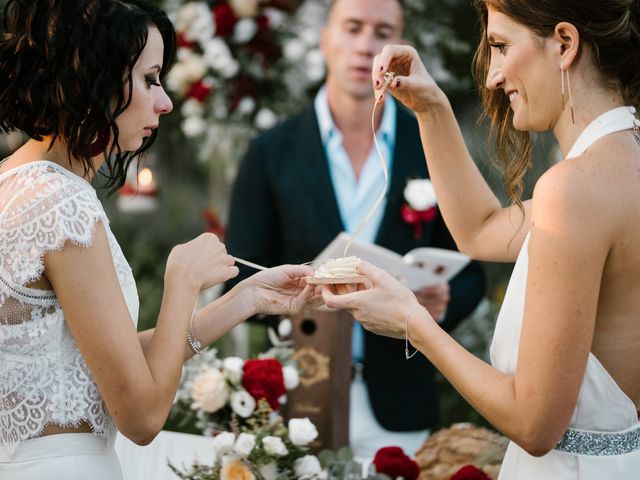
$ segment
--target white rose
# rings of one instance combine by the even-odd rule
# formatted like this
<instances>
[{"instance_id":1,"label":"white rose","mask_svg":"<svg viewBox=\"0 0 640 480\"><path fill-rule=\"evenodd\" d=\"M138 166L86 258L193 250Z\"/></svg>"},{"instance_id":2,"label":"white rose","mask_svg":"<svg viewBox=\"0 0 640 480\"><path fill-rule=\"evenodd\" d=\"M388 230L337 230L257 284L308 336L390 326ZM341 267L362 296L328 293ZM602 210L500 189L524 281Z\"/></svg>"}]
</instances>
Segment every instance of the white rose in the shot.
<instances>
[{"instance_id":1,"label":"white rose","mask_svg":"<svg viewBox=\"0 0 640 480\"><path fill-rule=\"evenodd\" d=\"M217 70L220 65L224 65L231 57L231 53L226 43L221 39L217 37L213 37L203 44L204 56L204 61L206 65Z\"/></svg>"},{"instance_id":2,"label":"white rose","mask_svg":"<svg viewBox=\"0 0 640 480\"><path fill-rule=\"evenodd\" d=\"M250 454L254 447L256 438L255 435L250 434L246 433L240 433L233 447L233 451L239 455L242 458L246 457Z\"/></svg>"},{"instance_id":3,"label":"white rose","mask_svg":"<svg viewBox=\"0 0 640 480\"><path fill-rule=\"evenodd\" d=\"M258 471L264 480L278 480L278 468L276 462L270 462L260 466Z\"/></svg>"},{"instance_id":4,"label":"white rose","mask_svg":"<svg viewBox=\"0 0 640 480\"><path fill-rule=\"evenodd\" d=\"M207 369L195 378L191 391L191 395L194 401L191 406L192 409L201 409L206 412L210 413L215 412L225 406L229 398L229 393L224 375L218 369Z\"/></svg>"},{"instance_id":5,"label":"white rose","mask_svg":"<svg viewBox=\"0 0 640 480\"><path fill-rule=\"evenodd\" d=\"M299 384L299 373L296 367L290 366L284 366L282 370L286 390L290 390L296 388Z\"/></svg>"},{"instance_id":6,"label":"white rose","mask_svg":"<svg viewBox=\"0 0 640 480\"><path fill-rule=\"evenodd\" d=\"M233 35L233 39L236 43L243 44L248 42L253 39L257 32L258 27L255 21L251 18L243 18L237 22L234 28Z\"/></svg>"},{"instance_id":7,"label":"white rose","mask_svg":"<svg viewBox=\"0 0 640 480\"><path fill-rule=\"evenodd\" d=\"M284 43L283 52L285 57L293 62L297 62L303 59L306 52L306 47L304 43L298 39L293 39L288 41Z\"/></svg>"},{"instance_id":8,"label":"white rose","mask_svg":"<svg viewBox=\"0 0 640 480\"><path fill-rule=\"evenodd\" d=\"M188 82L192 83L201 80L205 75L207 70L206 65L204 59L202 55L192 53L192 54L186 57L182 62L183 67L185 70L185 76Z\"/></svg>"},{"instance_id":9,"label":"white rose","mask_svg":"<svg viewBox=\"0 0 640 480\"><path fill-rule=\"evenodd\" d=\"M223 370L228 379L234 384L238 384L241 379L243 374L243 370L244 360L238 357L228 357L223 360Z\"/></svg>"},{"instance_id":10,"label":"white rose","mask_svg":"<svg viewBox=\"0 0 640 480\"><path fill-rule=\"evenodd\" d=\"M187 73L182 63L178 61L172 69L168 72L166 79L166 83L169 90L182 94L186 91L188 84Z\"/></svg>"},{"instance_id":11,"label":"white rose","mask_svg":"<svg viewBox=\"0 0 640 480\"><path fill-rule=\"evenodd\" d=\"M230 404L234 412L240 416L244 418L248 418L252 414L255 409L256 405L256 401L247 391L243 389L232 393L231 398Z\"/></svg>"},{"instance_id":12,"label":"white rose","mask_svg":"<svg viewBox=\"0 0 640 480\"><path fill-rule=\"evenodd\" d=\"M294 464L294 471L297 478L310 478L320 473L321 471L321 466L318 458L312 455L307 455L303 457L296 460Z\"/></svg>"},{"instance_id":13,"label":"white rose","mask_svg":"<svg viewBox=\"0 0 640 480\"><path fill-rule=\"evenodd\" d=\"M213 448L217 455L221 456L231 451L234 445L235 439L235 435L230 432L221 432L213 438Z\"/></svg>"},{"instance_id":14,"label":"white rose","mask_svg":"<svg viewBox=\"0 0 640 480\"><path fill-rule=\"evenodd\" d=\"M274 126L277 122L277 116L270 110L266 108L262 108L257 114L255 120L255 124L258 129L262 130L266 130Z\"/></svg>"},{"instance_id":15,"label":"white rose","mask_svg":"<svg viewBox=\"0 0 640 480\"><path fill-rule=\"evenodd\" d=\"M211 13L207 8L206 12L191 21L184 33L186 39L193 41L202 42L207 40L213 36L215 32L215 25Z\"/></svg>"},{"instance_id":16,"label":"white rose","mask_svg":"<svg viewBox=\"0 0 640 480\"><path fill-rule=\"evenodd\" d=\"M249 115L255 110L256 104L255 100L251 97L246 96L242 98L238 104L237 109L238 112L243 115Z\"/></svg>"},{"instance_id":17,"label":"white rose","mask_svg":"<svg viewBox=\"0 0 640 480\"><path fill-rule=\"evenodd\" d=\"M286 446L280 437L274 436L267 436L262 439L262 442L265 450L269 455L278 456L284 456L288 454L288 450Z\"/></svg>"},{"instance_id":18,"label":"white rose","mask_svg":"<svg viewBox=\"0 0 640 480\"><path fill-rule=\"evenodd\" d=\"M287 337L291 335L293 326L292 325L292 321L288 318L284 318L279 322L278 327L278 335L281 337Z\"/></svg>"},{"instance_id":19,"label":"white rose","mask_svg":"<svg viewBox=\"0 0 640 480\"><path fill-rule=\"evenodd\" d=\"M264 8L263 12L265 16L269 19L269 24L272 29L277 30L284 25L287 20L287 14L281 10L277 8Z\"/></svg>"},{"instance_id":20,"label":"white rose","mask_svg":"<svg viewBox=\"0 0 640 480\"><path fill-rule=\"evenodd\" d=\"M195 115L184 119L181 125L182 130L186 137L193 138L202 135L207 129L207 124L203 118Z\"/></svg>"},{"instance_id":21,"label":"white rose","mask_svg":"<svg viewBox=\"0 0 640 480\"><path fill-rule=\"evenodd\" d=\"M257 0L229 0L229 4L233 10L237 17L249 17L257 15L258 4Z\"/></svg>"},{"instance_id":22,"label":"white rose","mask_svg":"<svg viewBox=\"0 0 640 480\"><path fill-rule=\"evenodd\" d=\"M317 428L315 426L308 418L293 418L295 419L290 419L288 423L289 437L293 445L302 446L308 445L312 441L317 438L318 434Z\"/></svg>"},{"instance_id":23,"label":"white rose","mask_svg":"<svg viewBox=\"0 0 640 480\"><path fill-rule=\"evenodd\" d=\"M418 211L423 211L435 206L437 202L434 188L430 180L426 179L412 179L414 180L409 180L404 190L404 196L407 202L412 209Z\"/></svg>"},{"instance_id":24,"label":"white rose","mask_svg":"<svg viewBox=\"0 0 640 480\"><path fill-rule=\"evenodd\" d=\"M325 61L324 56L319 48L315 48L307 52L304 60L305 66L304 66L307 77L310 81L318 81L325 77Z\"/></svg>"},{"instance_id":25,"label":"white rose","mask_svg":"<svg viewBox=\"0 0 640 480\"><path fill-rule=\"evenodd\" d=\"M184 118L193 116L202 117L204 112L204 109L200 101L194 98L189 98L185 100L181 107L181 113Z\"/></svg>"}]
</instances>

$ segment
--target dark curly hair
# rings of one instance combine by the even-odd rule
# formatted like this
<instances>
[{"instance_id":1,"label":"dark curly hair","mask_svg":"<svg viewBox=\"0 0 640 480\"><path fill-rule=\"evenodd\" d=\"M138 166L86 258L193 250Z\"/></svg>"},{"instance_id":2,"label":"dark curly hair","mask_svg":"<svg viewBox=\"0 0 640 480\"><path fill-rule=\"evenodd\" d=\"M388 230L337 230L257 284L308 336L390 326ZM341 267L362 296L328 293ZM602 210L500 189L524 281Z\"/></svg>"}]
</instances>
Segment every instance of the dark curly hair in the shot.
<instances>
[{"instance_id":1,"label":"dark curly hair","mask_svg":"<svg viewBox=\"0 0 640 480\"><path fill-rule=\"evenodd\" d=\"M508 16L540 37L545 38L553 34L556 25L563 21L573 24L577 29L583 42L589 46L594 63L599 71L604 85L620 93L626 104L640 109L640 13L640 0L475 0L481 21L482 35L474 60L474 73L483 102L485 114L491 121L492 133L496 136L498 159L503 170L507 194L522 209L521 196L523 189L523 178L530 164L531 148L531 138L529 133L515 130L512 123L512 114L508 99L504 94L486 88L485 84L490 62L490 48L486 35L489 7Z\"/></svg>"},{"instance_id":2,"label":"dark curly hair","mask_svg":"<svg viewBox=\"0 0 640 480\"><path fill-rule=\"evenodd\" d=\"M82 162L86 173L93 170L91 145L113 139L105 156L107 187L114 191L124 183L128 166L135 157L148 149L155 141L155 131L136 152L123 152L118 143L118 129L115 120L130 105L132 94L132 70L146 44L150 25L158 28L164 43L164 57L160 78L164 77L172 64L175 51L175 31L166 14L146 0L9 0L5 7L0 30L0 130L7 132L19 129L40 142L47 136L65 141L70 156Z\"/></svg>"}]
</instances>

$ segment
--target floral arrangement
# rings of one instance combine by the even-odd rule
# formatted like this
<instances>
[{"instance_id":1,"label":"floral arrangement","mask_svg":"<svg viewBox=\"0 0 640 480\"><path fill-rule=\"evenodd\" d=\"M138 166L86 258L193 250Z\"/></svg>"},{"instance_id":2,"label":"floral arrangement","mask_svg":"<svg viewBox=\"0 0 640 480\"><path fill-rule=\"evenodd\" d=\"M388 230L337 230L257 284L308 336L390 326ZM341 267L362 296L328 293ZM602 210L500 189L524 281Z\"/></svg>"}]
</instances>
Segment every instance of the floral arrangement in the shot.
<instances>
[{"instance_id":1,"label":"floral arrangement","mask_svg":"<svg viewBox=\"0 0 640 480\"><path fill-rule=\"evenodd\" d=\"M229 357L219 360L216 349L209 349L189 360L184 367L180 385L170 416L181 418L181 424L194 423L196 428L205 435L212 435L235 428L246 428L256 416L262 413L258 407L260 401L264 400L272 413L276 413L282 404L286 402L286 391L295 388L299 383L299 375L295 362L290 358L293 351L287 341L282 341L274 331L270 332L274 346L258 358L245 360L238 357ZM286 324L280 329L285 330Z\"/></svg>"},{"instance_id":2,"label":"floral arrangement","mask_svg":"<svg viewBox=\"0 0 640 480\"><path fill-rule=\"evenodd\" d=\"M401 205L401 214L404 221L414 227L414 238L419 239L422 233L422 225L435 219L437 212L437 202L434 187L429 179L410 179L404 189L404 195L406 202Z\"/></svg>"},{"instance_id":3,"label":"floral arrangement","mask_svg":"<svg viewBox=\"0 0 640 480\"><path fill-rule=\"evenodd\" d=\"M492 480L484 471L477 467L473 465L466 465L456 472L451 478L451 480Z\"/></svg>"},{"instance_id":4,"label":"floral arrangement","mask_svg":"<svg viewBox=\"0 0 640 480\"><path fill-rule=\"evenodd\" d=\"M175 65L168 75L166 83L180 107L182 130L186 137L199 140L201 157L205 160L221 137L220 123L248 126L249 134L255 129L261 130L268 129L276 123L279 114L285 114L299 106L309 83L320 80L324 74L324 65L317 45L317 35L301 34L296 32L295 14L303 0L215 0L178 2L165 0L177 33L178 47Z\"/></svg>"}]
</instances>

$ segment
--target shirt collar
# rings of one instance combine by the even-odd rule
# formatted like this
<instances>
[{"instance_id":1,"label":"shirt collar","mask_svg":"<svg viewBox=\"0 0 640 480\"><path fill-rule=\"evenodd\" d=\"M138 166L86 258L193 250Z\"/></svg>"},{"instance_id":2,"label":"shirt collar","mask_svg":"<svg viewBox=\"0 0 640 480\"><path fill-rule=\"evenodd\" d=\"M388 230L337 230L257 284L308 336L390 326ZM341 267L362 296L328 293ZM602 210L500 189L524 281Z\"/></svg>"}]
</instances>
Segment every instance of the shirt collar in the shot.
<instances>
[{"instance_id":1,"label":"shirt collar","mask_svg":"<svg viewBox=\"0 0 640 480\"><path fill-rule=\"evenodd\" d=\"M320 89L315 97L314 104L322 141L326 147L331 139L339 139L341 144L342 135L333 120L329 107L327 96L327 89L325 83ZM384 106L383 114L380 126L377 133L379 137L389 145L393 146L395 142L396 130L396 115L397 105L391 95L387 95Z\"/></svg>"}]
</instances>

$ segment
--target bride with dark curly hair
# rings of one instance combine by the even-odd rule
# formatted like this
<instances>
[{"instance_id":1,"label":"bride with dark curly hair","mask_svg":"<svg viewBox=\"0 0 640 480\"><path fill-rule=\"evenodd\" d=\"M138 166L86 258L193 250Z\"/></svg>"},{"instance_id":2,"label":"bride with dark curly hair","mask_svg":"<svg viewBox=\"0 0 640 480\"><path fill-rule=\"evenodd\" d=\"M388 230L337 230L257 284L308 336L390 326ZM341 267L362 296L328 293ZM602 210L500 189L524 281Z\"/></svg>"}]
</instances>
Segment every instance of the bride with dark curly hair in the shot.
<instances>
[{"instance_id":1,"label":"bride with dark curly hair","mask_svg":"<svg viewBox=\"0 0 640 480\"><path fill-rule=\"evenodd\" d=\"M0 35L0 131L23 130L31 139L0 164L0 479L49 479L90 478L96 480L121 478L120 467L112 446L116 429L138 444L148 444L164 425L175 395L183 361L248 317L258 313L274 314L295 312L304 305L312 292L303 279L314 270L304 266L283 266L261 272L244 281L218 300L195 312L194 305L200 290L237 276L238 270L222 243L210 233L173 248L167 260L162 305L155 329L137 333L138 297L132 272L113 234L90 180L100 170L114 190L123 184L129 163L152 145L162 115L169 113L173 107L161 84L174 56L175 31L165 14L144 0L10 0L5 7Z\"/></svg>"}]
</instances>

